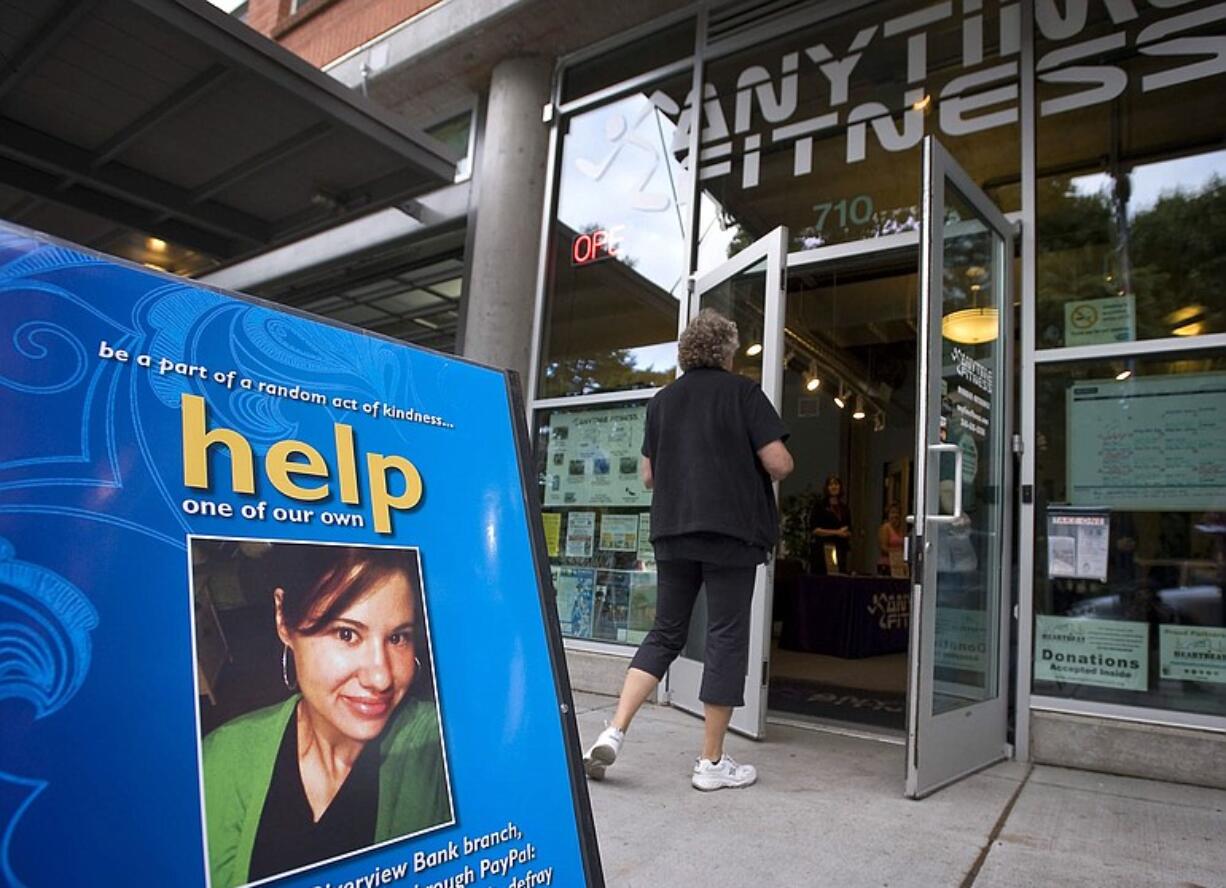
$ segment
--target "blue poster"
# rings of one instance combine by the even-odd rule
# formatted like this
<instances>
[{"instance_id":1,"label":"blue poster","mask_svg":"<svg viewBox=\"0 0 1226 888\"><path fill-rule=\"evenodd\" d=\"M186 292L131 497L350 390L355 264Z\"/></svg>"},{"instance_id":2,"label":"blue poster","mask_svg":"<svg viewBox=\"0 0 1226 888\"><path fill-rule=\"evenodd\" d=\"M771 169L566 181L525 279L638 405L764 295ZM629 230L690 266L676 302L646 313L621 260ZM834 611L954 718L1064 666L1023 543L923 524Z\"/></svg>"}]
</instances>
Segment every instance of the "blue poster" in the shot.
<instances>
[{"instance_id":1,"label":"blue poster","mask_svg":"<svg viewBox=\"0 0 1226 888\"><path fill-rule=\"evenodd\" d=\"M153 885L223 888L264 883L305 888L603 885L553 606L544 596L544 550L524 471L522 411L508 375L104 258L0 225L0 700L0 886Z\"/></svg>"}]
</instances>

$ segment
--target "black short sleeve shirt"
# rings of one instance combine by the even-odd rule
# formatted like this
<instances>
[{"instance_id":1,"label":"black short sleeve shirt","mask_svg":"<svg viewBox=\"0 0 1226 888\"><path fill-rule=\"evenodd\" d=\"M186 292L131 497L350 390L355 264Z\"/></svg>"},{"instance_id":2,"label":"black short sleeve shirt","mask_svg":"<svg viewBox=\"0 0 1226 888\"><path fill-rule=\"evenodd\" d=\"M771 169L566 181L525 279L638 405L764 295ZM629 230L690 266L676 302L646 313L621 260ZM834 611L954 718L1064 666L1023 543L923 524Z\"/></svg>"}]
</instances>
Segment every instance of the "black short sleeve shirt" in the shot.
<instances>
[{"instance_id":1,"label":"black short sleeve shirt","mask_svg":"<svg viewBox=\"0 0 1226 888\"><path fill-rule=\"evenodd\" d=\"M778 537L779 519L770 478L757 457L757 451L766 444L789 437L786 427L758 384L742 376L714 368L694 368L661 391L649 402L642 453L651 460L654 480L651 520L651 540L693 533L714 533L733 537L754 546L772 549Z\"/></svg>"}]
</instances>

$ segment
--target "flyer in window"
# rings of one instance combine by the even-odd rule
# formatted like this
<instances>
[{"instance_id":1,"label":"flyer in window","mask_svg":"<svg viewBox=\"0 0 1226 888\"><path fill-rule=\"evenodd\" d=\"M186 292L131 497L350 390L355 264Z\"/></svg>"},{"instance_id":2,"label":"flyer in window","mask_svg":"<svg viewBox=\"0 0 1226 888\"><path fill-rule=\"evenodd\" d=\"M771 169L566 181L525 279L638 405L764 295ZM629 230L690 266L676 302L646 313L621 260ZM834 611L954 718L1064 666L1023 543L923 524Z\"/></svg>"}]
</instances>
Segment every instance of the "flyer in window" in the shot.
<instances>
[{"instance_id":1,"label":"flyer in window","mask_svg":"<svg viewBox=\"0 0 1226 888\"><path fill-rule=\"evenodd\" d=\"M646 412L645 403L589 410L557 412L551 417L546 462L548 476L544 502L545 506L641 506L651 504L651 492L643 484L639 474L639 452L642 443Z\"/></svg>"},{"instance_id":2,"label":"flyer in window","mask_svg":"<svg viewBox=\"0 0 1226 888\"><path fill-rule=\"evenodd\" d=\"M1077 433L1066 435L1067 489L1070 502L1133 511L1214 511L1226 498L1226 475L1206 468L1226 465L1226 375L1221 372L1131 377L1127 379L1079 380L1068 385L1066 397L1067 427Z\"/></svg>"},{"instance_id":3,"label":"flyer in window","mask_svg":"<svg viewBox=\"0 0 1226 888\"><path fill-rule=\"evenodd\" d=\"M655 562L655 556L650 537L651 529L651 519L650 512L641 512L638 517L638 559L645 562Z\"/></svg>"},{"instance_id":4,"label":"flyer in window","mask_svg":"<svg viewBox=\"0 0 1226 888\"><path fill-rule=\"evenodd\" d=\"M556 605L562 634L577 637L590 637L592 628L592 617L595 570L590 568L576 568L555 565L551 568L556 594Z\"/></svg>"},{"instance_id":5,"label":"flyer in window","mask_svg":"<svg viewBox=\"0 0 1226 888\"><path fill-rule=\"evenodd\" d=\"M1053 506L1047 509L1048 553L1048 578L1072 578L1093 579L1105 583L1107 575L1109 548L1109 512L1105 510L1064 508Z\"/></svg>"},{"instance_id":6,"label":"flyer in window","mask_svg":"<svg viewBox=\"0 0 1226 888\"><path fill-rule=\"evenodd\" d=\"M618 570L601 570L597 572L594 598L592 638L620 642L627 641L627 626L630 597L630 571Z\"/></svg>"},{"instance_id":7,"label":"flyer in window","mask_svg":"<svg viewBox=\"0 0 1226 888\"><path fill-rule=\"evenodd\" d=\"M1160 671L1163 678L1190 680L1226 684L1226 629L1213 627L1174 625L1161 625L1159 631Z\"/></svg>"},{"instance_id":8,"label":"flyer in window","mask_svg":"<svg viewBox=\"0 0 1226 888\"><path fill-rule=\"evenodd\" d=\"M630 596L626 640L636 644L642 641L654 623L656 611L657 593L657 573L653 571L635 571L630 574Z\"/></svg>"},{"instance_id":9,"label":"flyer in window","mask_svg":"<svg viewBox=\"0 0 1226 888\"><path fill-rule=\"evenodd\" d=\"M1034 673L1036 679L1050 681L1143 691L1148 688L1149 624L1139 622L1036 615Z\"/></svg>"},{"instance_id":10,"label":"flyer in window","mask_svg":"<svg viewBox=\"0 0 1226 888\"><path fill-rule=\"evenodd\" d=\"M542 520L548 556L553 559L559 557L560 547L561 513L542 513Z\"/></svg>"},{"instance_id":11,"label":"flyer in window","mask_svg":"<svg viewBox=\"0 0 1226 888\"><path fill-rule=\"evenodd\" d=\"M603 514L600 521L600 549L608 551L617 551L636 552L638 543L638 515L625 515Z\"/></svg>"},{"instance_id":12,"label":"flyer in window","mask_svg":"<svg viewBox=\"0 0 1226 888\"><path fill-rule=\"evenodd\" d=\"M567 517L567 522L565 556L569 558L591 558L594 548L595 512L571 512Z\"/></svg>"}]
</instances>

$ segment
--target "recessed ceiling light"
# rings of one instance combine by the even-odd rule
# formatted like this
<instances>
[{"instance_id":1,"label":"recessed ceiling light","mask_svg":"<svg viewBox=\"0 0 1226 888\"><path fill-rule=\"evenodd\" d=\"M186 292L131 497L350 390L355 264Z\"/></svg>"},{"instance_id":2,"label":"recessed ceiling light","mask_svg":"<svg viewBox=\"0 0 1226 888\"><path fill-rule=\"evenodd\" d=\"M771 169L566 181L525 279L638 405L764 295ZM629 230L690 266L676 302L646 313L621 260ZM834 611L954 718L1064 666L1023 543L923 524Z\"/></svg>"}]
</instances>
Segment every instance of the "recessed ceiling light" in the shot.
<instances>
[{"instance_id":1,"label":"recessed ceiling light","mask_svg":"<svg viewBox=\"0 0 1226 888\"><path fill-rule=\"evenodd\" d=\"M1175 310L1166 316L1167 323L1174 325L1179 325L1192 320L1205 312L1206 307L1198 304L1192 304Z\"/></svg>"}]
</instances>

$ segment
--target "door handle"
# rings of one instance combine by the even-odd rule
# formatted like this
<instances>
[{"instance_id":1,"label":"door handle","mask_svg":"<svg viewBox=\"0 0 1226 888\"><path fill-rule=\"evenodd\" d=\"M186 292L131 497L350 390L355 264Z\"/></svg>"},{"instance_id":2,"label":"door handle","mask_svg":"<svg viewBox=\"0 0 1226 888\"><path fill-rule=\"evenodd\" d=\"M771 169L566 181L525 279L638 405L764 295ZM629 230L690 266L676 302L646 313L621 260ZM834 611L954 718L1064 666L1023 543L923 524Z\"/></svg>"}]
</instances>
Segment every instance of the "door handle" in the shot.
<instances>
[{"instance_id":1,"label":"door handle","mask_svg":"<svg viewBox=\"0 0 1226 888\"><path fill-rule=\"evenodd\" d=\"M938 443L927 446L929 453L953 452L955 459L954 482L954 502L952 515L940 515L939 493L937 514L929 514L925 516L929 522L951 524L958 520L962 517L962 480L963 452L960 445L952 443Z\"/></svg>"}]
</instances>

